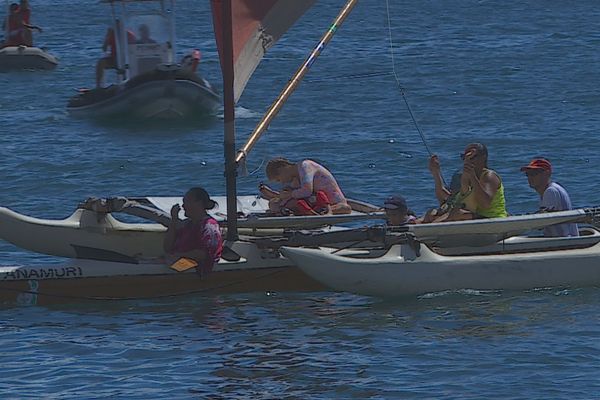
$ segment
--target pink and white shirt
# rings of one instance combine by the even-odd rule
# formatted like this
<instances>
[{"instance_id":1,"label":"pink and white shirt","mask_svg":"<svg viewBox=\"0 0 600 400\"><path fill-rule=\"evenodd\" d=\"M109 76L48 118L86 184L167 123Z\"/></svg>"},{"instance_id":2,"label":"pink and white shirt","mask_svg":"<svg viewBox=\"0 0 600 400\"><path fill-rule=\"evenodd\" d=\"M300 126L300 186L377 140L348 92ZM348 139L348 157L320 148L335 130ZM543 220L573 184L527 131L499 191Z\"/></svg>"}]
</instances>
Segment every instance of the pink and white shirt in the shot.
<instances>
[{"instance_id":1,"label":"pink and white shirt","mask_svg":"<svg viewBox=\"0 0 600 400\"><path fill-rule=\"evenodd\" d=\"M292 191L292 196L297 199L304 199L312 196L319 191L325 192L331 204L345 203L346 199L337 182L329 170L317 163L311 160L304 160L297 164L298 170L300 177L300 187Z\"/></svg>"}]
</instances>

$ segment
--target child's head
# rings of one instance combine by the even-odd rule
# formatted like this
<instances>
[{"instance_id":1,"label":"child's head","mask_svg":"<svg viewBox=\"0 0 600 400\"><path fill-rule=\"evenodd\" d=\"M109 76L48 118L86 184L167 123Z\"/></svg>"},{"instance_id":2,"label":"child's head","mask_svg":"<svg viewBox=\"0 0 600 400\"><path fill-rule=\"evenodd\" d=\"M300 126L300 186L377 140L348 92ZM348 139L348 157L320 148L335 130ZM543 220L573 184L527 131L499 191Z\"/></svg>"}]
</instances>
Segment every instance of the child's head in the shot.
<instances>
[{"instance_id":1,"label":"child's head","mask_svg":"<svg viewBox=\"0 0 600 400\"><path fill-rule=\"evenodd\" d=\"M408 212L408 207L406 201L403 196L399 195L392 195L385 200L384 205L384 209L386 213L387 218L390 225L401 225L405 223L407 218Z\"/></svg>"}]
</instances>

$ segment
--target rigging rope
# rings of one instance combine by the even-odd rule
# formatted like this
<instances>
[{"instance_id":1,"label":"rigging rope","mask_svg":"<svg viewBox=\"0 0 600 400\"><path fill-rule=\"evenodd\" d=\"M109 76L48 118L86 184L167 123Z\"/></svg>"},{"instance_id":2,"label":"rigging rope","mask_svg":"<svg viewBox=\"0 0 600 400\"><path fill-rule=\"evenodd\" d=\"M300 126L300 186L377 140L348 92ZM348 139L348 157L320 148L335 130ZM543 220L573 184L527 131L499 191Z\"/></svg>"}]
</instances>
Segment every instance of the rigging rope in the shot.
<instances>
[{"instance_id":1,"label":"rigging rope","mask_svg":"<svg viewBox=\"0 0 600 400\"><path fill-rule=\"evenodd\" d=\"M262 168L265 162L265 157L263 157L259 165L254 169L250 172L249 170L248 172L248 167L246 157L244 157L244 158L240 163L240 172L238 177L238 181L240 181L244 179L244 178L248 178L252 177L262 170Z\"/></svg>"},{"instance_id":2,"label":"rigging rope","mask_svg":"<svg viewBox=\"0 0 600 400\"><path fill-rule=\"evenodd\" d=\"M316 82L323 82L335 80L345 80L349 78L351 79L372 78L393 75L388 71L376 71L374 72L370 72L353 74L349 74L333 76L318 78L311 78L305 79L305 82L315 83Z\"/></svg>"},{"instance_id":3,"label":"rigging rope","mask_svg":"<svg viewBox=\"0 0 600 400\"><path fill-rule=\"evenodd\" d=\"M386 0L387 21L388 27L389 38L391 59L392 61L392 69L395 80L399 90L414 124L422 140L422 141L430 156L434 155L433 154L421 129L415 118L412 110L409 104L405 94L404 88L403 88L397 73L394 53L393 46L394 48L390 14L389 0Z\"/></svg>"}]
</instances>

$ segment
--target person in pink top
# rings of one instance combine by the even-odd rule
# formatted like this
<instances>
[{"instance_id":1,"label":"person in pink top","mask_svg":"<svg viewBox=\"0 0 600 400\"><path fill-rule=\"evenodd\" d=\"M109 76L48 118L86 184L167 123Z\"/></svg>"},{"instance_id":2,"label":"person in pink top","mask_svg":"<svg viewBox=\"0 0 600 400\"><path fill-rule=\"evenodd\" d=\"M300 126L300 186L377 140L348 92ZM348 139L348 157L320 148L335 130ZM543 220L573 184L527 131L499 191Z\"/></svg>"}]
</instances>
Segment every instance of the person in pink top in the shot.
<instances>
[{"instance_id":1,"label":"person in pink top","mask_svg":"<svg viewBox=\"0 0 600 400\"><path fill-rule=\"evenodd\" d=\"M270 205L272 210L292 209L295 214L305 215L331 213L336 214L348 214L352 211L345 197L336 180L328 169L314 161L308 159L295 163L283 158L275 158L268 162L266 168L267 179L283 184L283 189L279 192L273 190L262 184L260 190L264 197L270 200Z\"/></svg>"},{"instance_id":2,"label":"person in pink top","mask_svg":"<svg viewBox=\"0 0 600 400\"><path fill-rule=\"evenodd\" d=\"M187 220L179 220L180 205L176 203L171 210L171 221L164 240L164 249L167 255L167 260L172 262L182 258L189 258L198 263L197 272L202 275L212 271L213 267L220 259L223 249L223 243L219 225L217 221L207 214L207 210L214 208L216 204L202 187L196 187L189 190L183 198L183 207Z\"/></svg>"}]
</instances>

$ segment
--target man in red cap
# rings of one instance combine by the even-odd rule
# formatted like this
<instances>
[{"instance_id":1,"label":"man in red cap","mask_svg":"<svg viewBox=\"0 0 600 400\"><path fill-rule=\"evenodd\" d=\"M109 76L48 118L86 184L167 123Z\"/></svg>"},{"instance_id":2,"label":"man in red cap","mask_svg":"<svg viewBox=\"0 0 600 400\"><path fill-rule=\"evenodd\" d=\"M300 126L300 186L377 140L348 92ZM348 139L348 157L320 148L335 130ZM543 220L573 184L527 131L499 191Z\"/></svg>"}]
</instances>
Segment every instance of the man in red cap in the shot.
<instances>
[{"instance_id":1,"label":"man in red cap","mask_svg":"<svg viewBox=\"0 0 600 400\"><path fill-rule=\"evenodd\" d=\"M540 207L540 211L563 211L572 209L571 200L566 190L559 184L551 180L552 168L551 164L547 159L541 158L535 158L527 165L522 167L520 171L525 172L530 187L534 189L541 196ZM551 237L574 236L579 236L577 224L573 223L567 223L549 226L544 229L544 236Z\"/></svg>"}]
</instances>

